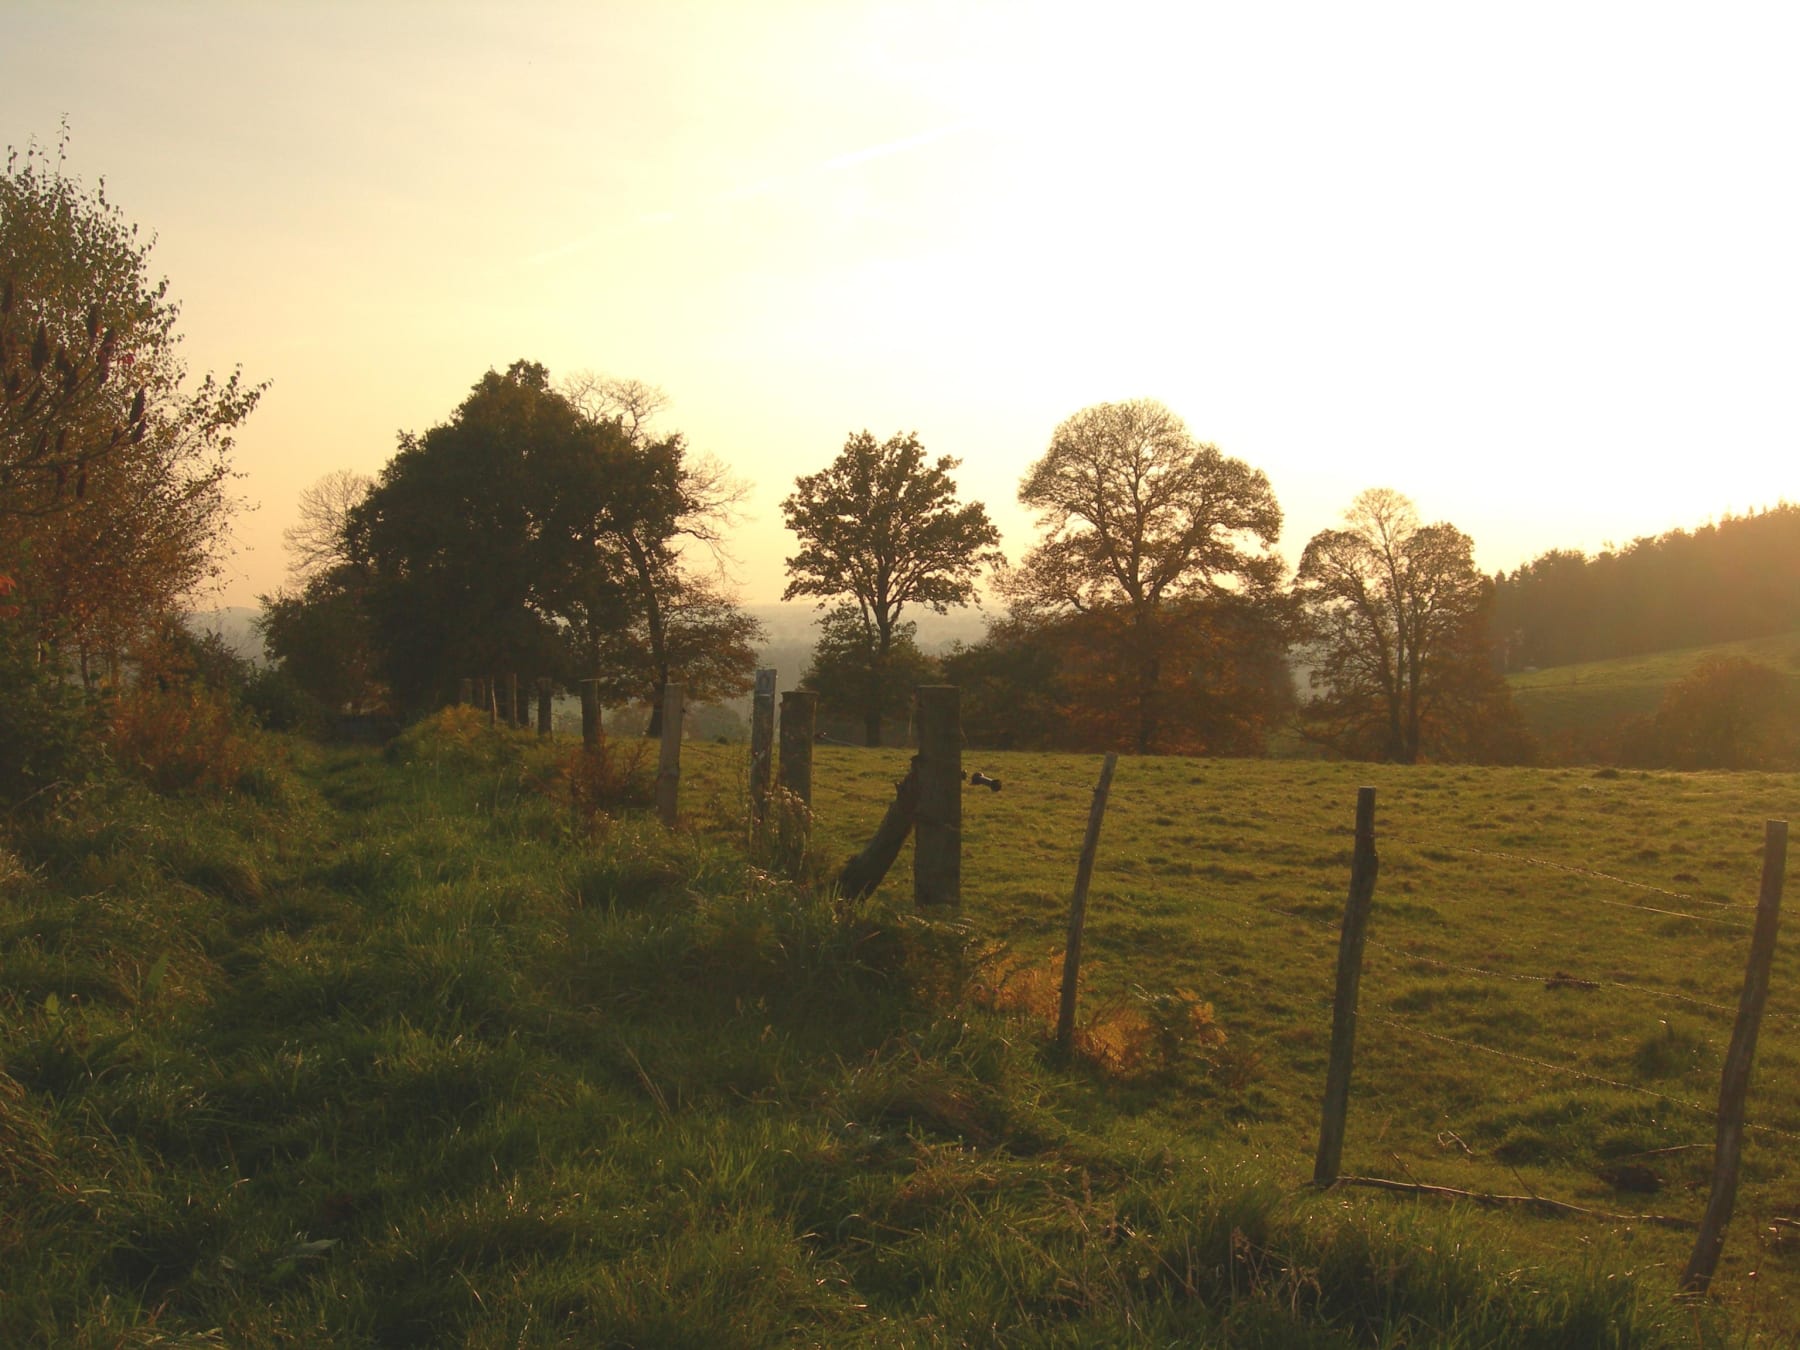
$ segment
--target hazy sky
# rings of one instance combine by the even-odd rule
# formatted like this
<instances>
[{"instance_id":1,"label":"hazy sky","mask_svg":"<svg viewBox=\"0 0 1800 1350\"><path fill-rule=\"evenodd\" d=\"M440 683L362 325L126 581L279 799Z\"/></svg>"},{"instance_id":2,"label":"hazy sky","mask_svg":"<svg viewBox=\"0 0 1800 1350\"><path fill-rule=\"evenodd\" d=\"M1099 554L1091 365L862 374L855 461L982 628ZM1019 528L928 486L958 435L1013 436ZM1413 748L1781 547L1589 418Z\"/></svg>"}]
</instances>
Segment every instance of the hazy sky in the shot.
<instances>
[{"instance_id":1,"label":"hazy sky","mask_svg":"<svg viewBox=\"0 0 1800 1350\"><path fill-rule=\"evenodd\" d=\"M776 599L790 551L778 505L796 475L823 467L853 430L916 430L931 453L960 456L963 496L986 501L1015 560L1034 537L1016 486L1061 419L1093 402L1149 395L1173 407L1198 436L1266 471L1288 517L1280 547L1288 561L1365 486L1392 485L1471 534L1486 569L1510 568L1551 546L1596 547L1792 497L1800 420L1800 6L1781 4L1148 4L708 0L573 4L9 3L0 69L0 140L53 142L66 115L70 167L159 237L152 261L181 300L190 369L243 370L273 387L238 441L249 513L220 603L249 604L283 579L282 534L301 488L335 467L378 472L398 432L441 423L484 372L522 358L655 382L673 398L663 422L755 484L735 545L745 601Z\"/></svg>"}]
</instances>

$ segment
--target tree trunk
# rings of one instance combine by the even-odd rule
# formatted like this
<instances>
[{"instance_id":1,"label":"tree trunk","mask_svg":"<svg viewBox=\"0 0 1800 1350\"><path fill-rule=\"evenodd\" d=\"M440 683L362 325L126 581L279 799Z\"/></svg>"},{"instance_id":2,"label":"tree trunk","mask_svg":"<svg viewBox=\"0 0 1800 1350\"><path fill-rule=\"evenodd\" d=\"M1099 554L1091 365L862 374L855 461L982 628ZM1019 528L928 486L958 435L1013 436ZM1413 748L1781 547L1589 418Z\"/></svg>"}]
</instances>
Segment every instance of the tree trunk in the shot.
<instances>
[{"instance_id":1,"label":"tree trunk","mask_svg":"<svg viewBox=\"0 0 1800 1350\"><path fill-rule=\"evenodd\" d=\"M1139 650L1137 703L1138 707L1137 751L1140 755L1149 754L1160 727L1159 709L1157 703L1160 680L1160 657L1155 648L1155 639L1148 614L1141 611L1133 618Z\"/></svg>"},{"instance_id":2,"label":"tree trunk","mask_svg":"<svg viewBox=\"0 0 1800 1350\"><path fill-rule=\"evenodd\" d=\"M640 584L652 657L656 672L650 719L645 732L646 737L660 737L663 721L663 704L670 674L667 653L666 626L649 556L635 537L626 532L622 537Z\"/></svg>"},{"instance_id":3,"label":"tree trunk","mask_svg":"<svg viewBox=\"0 0 1800 1350\"><path fill-rule=\"evenodd\" d=\"M891 644L891 631L878 614L876 622L875 647L870 660L864 710L865 745L877 748L881 743L881 727L888 655Z\"/></svg>"}]
</instances>

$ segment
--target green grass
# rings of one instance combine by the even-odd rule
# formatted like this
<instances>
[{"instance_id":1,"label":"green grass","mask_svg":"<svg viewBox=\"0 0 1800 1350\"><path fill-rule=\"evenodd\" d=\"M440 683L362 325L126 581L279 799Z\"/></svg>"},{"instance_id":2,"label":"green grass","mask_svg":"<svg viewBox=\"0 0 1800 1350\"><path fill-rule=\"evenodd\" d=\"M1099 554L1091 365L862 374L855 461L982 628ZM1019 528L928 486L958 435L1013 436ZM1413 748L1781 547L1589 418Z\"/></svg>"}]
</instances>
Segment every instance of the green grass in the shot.
<instances>
[{"instance_id":1,"label":"green grass","mask_svg":"<svg viewBox=\"0 0 1800 1350\"><path fill-rule=\"evenodd\" d=\"M1630 1209L1698 1214L1712 1129L1704 1114L1734 1003L1763 816L1783 814L1792 779L1126 759L1119 767L1090 903L1088 1012L1143 1007L1178 989L1213 1003L1226 1045L1122 1075L1048 1054L1045 1024L991 1008L994 972L1054 956L1097 760L1068 756L971 755L1007 785L965 801L965 902L956 920L914 917L905 857L873 903L849 912L745 859L742 747L687 746L681 832L636 817L582 821L554 796L552 754L506 735L455 746L417 740L394 754L297 752L291 780L254 800L169 800L114 787L5 839L0 887L0 1342L9 1345L676 1345L717 1344L1670 1345L1778 1342L1799 1309L1790 1139L1755 1132L1715 1304L1682 1307L1670 1297L1687 1239L1633 1223L1549 1219L1308 1187L1356 784L1376 783L1382 856L1346 1159L1348 1169ZM905 755L820 748L815 868L828 870L872 829ZM1751 1106L1758 1124L1800 1134L1793 962L1781 958ZM1597 1173L1642 1153L1666 1176L1660 1196L1617 1195ZM1576 862L1683 898L1505 857Z\"/></svg>"},{"instance_id":2,"label":"green grass","mask_svg":"<svg viewBox=\"0 0 1800 1350\"><path fill-rule=\"evenodd\" d=\"M1741 657L1766 665L1786 674L1800 698L1800 632L1771 637L1536 670L1507 677L1516 704L1527 725L1539 736L1553 741L1573 733L1613 726L1629 718L1654 714L1668 688L1692 672L1704 659Z\"/></svg>"}]
</instances>

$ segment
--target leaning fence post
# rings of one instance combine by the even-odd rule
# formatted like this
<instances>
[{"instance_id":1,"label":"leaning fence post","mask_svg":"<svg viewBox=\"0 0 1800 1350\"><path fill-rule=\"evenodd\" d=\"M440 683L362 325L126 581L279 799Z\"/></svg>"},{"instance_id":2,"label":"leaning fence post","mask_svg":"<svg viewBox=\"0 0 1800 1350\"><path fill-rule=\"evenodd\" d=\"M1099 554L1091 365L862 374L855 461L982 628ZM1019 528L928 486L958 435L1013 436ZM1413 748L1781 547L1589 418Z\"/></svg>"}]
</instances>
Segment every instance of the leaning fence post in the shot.
<instances>
[{"instance_id":1,"label":"leaning fence post","mask_svg":"<svg viewBox=\"0 0 1800 1350\"><path fill-rule=\"evenodd\" d=\"M1734 1209L1744 1128L1745 1102L1759 1028L1768 993L1785 872L1787 821L1766 821L1761 886L1739 1010L1722 1073L1711 1193L1692 1256L1678 1286L1684 1291L1702 1293L1707 1289L1722 1250L1725 1229Z\"/></svg>"},{"instance_id":2,"label":"leaning fence post","mask_svg":"<svg viewBox=\"0 0 1800 1350\"><path fill-rule=\"evenodd\" d=\"M783 692L781 699L779 743L780 747L779 775L782 788L810 807L812 792L812 756L815 733L817 694L809 689Z\"/></svg>"},{"instance_id":3,"label":"leaning fence post","mask_svg":"<svg viewBox=\"0 0 1800 1350\"><path fill-rule=\"evenodd\" d=\"M492 676L484 678L484 692L482 700L487 713L490 729L498 726L498 693L497 682Z\"/></svg>"},{"instance_id":4,"label":"leaning fence post","mask_svg":"<svg viewBox=\"0 0 1800 1350\"><path fill-rule=\"evenodd\" d=\"M1364 785L1358 792L1352 873L1339 947L1331 1049L1314 1178L1315 1185L1331 1186L1338 1178L1344 1136L1354 1045L1358 995L1366 932L1378 867L1374 830L1375 788Z\"/></svg>"},{"instance_id":5,"label":"leaning fence post","mask_svg":"<svg viewBox=\"0 0 1800 1350\"><path fill-rule=\"evenodd\" d=\"M589 750L597 750L601 739L601 726L598 679L588 678L580 681L582 720L582 734L584 747Z\"/></svg>"},{"instance_id":6,"label":"leaning fence post","mask_svg":"<svg viewBox=\"0 0 1800 1350\"><path fill-rule=\"evenodd\" d=\"M672 829L677 822L680 770L680 752L683 718L683 687L671 681L665 686L656 795L658 814L664 825Z\"/></svg>"},{"instance_id":7,"label":"leaning fence post","mask_svg":"<svg viewBox=\"0 0 1800 1350\"><path fill-rule=\"evenodd\" d=\"M1117 756L1110 752L1104 758L1099 780L1095 787L1072 897L1062 979L1056 1041L1059 1050L1067 1055L1073 1044L1081 946L1086 901L1096 855L1099 836Z\"/></svg>"},{"instance_id":8,"label":"leaning fence post","mask_svg":"<svg viewBox=\"0 0 1800 1350\"><path fill-rule=\"evenodd\" d=\"M914 902L918 908L960 904L962 785L961 759L960 690L956 685L919 686L915 691L918 750L918 802L915 827Z\"/></svg>"},{"instance_id":9,"label":"leaning fence post","mask_svg":"<svg viewBox=\"0 0 1800 1350\"><path fill-rule=\"evenodd\" d=\"M771 778L774 735L775 690L777 672L770 667L755 671L752 713L749 779L750 806L753 817L760 820L765 813Z\"/></svg>"}]
</instances>

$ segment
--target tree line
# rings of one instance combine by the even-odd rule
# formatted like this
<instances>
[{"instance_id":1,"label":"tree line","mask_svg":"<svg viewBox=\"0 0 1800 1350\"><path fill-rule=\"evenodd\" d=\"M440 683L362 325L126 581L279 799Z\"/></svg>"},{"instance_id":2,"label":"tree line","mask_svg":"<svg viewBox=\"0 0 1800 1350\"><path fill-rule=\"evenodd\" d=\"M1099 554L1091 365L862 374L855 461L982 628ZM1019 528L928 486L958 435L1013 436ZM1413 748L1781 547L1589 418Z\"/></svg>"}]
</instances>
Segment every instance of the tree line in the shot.
<instances>
[{"instance_id":1,"label":"tree line","mask_svg":"<svg viewBox=\"0 0 1800 1350\"><path fill-rule=\"evenodd\" d=\"M1532 752L1500 670L1792 628L1800 591L1800 509L1787 506L1595 556L1556 552L1494 579L1476 569L1470 537L1385 487L1359 493L1338 525L1307 540L1291 573L1278 550L1283 514L1265 473L1195 436L1167 406L1140 398L1079 409L1057 426L1017 491L1036 518L1037 538L1009 565L984 504L959 499L953 456L930 457L917 433L852 432L829 463L797 476L781 510L795 541L784 598L816 601L820 633L804 682L873 745L926 679L959 684L970 740L997 746L1253 755L1297 738L1327 753L1391 760L1525 760ZM404 434L378 477L333 473L303 494L288 585L265 599L261 628L286 684L319 711L418 714L450 700L469 675L547 676L565 688L597 678L606 702L646 706L654 735L666 685L679 679L693 702L723 701L748 691L762 630L734 601L721 547L745 490L722 465L656 425L668 399L642 382L583 375L554 380L543 365L525 359L484 374L438 426ZM147 247L101 191L86 191L36 147L8 159L0 199L0 656L31 694L8 717L123 677L222 555L231 507L231 437L263 392L237 375L186 382L168 282L151 277ZM984 638L934 657L919 651L912 614L974 603L985 578L993 604Z\"/></svg>"},{"instance_id":2,"label":"tree line","mask_svg":"<svg viewBox=\"0 0 1800 1350\"><path fill-rule=\"evenodd\" d=\"M829 706L858 708L870 743L878 742L882 717L903 713L911 686L931 675L961 685L970 740L1014 748L1121 748L1143 753L1259 754L1288 726L1330 752L1411 762L1426 757L1522 759L1530 748L1490 654L1492 587L1475 567L1469 538L1448 524L1424 524L1404 496L1381 488L1358 496L1343 525L1309 541L1292 584L1275 546L1283 516L1265 474L1193 437L1173 411L1148 399L1096 405L1065 419L1020 484L1020 501L1037 512L1040 539L1013 568L994 557L995 534L980 506L957 504L948 456L927 469L916 436L853 435L828 471L800 478L783 511L804 548L790 560L787 598L813 594L830 603L808 682ZM1004 608L980 643L961 645L934 663L919 652L903 606L966 603L977 568L991 566ZM1299 690L1290 671L1296 651L1311 665L1308 688ZM901 511L895 484L931 485ZM941 589L897 586L895 578L935 576Z\"/></svg>"},{"instance_id":3,"label":"tree line","mask_svg":"<svg viewBox=\"0 0 1800 1350\"><path fill-rule=\"evenodd\" d=\"M1677 529L1590 556L1576 550L1551 550L1495 581L1495 639L1508 668L1546 667L1774 635L1793 630L1800 618L1800 507L1783 501L1774 507L1687 530Z\"/></svg>"}]
</instances>

